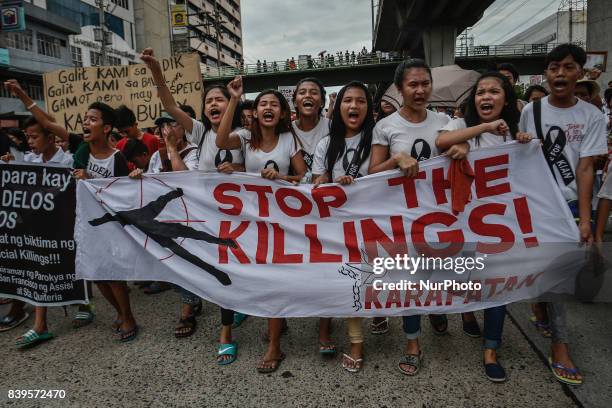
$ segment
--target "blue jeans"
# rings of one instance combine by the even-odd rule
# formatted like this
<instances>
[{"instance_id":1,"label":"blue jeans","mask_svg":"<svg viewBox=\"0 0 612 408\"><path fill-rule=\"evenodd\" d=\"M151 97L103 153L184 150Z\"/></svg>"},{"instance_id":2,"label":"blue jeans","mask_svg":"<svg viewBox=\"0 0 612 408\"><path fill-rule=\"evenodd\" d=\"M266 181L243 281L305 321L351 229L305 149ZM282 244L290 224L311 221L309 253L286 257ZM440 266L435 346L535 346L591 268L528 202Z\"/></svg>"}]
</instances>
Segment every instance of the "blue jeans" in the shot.
<instances>
[{"instance_id":1,"label":"blue jeans","mask_svg":"<svg viewBox=\"0 0 612 408\"><path fill-rule=\"evenodd\" d=\"M496 307L490 308L484 310L484 348L497 349L500 347L506 310L506 306L500 306ZM421 326L421 315L414 315L412 316L403 316L403 330L407 339L412 340L416 339L420 336Z\"/></svg>"},{"instance_id":2,"label":"blue jeans","mask_svg":"<svg viewBox=\"0 0 612 408\"><path fill-rule=\"evenodd\" d=\"M497 350L501 345L502 335L506 311L506 305L489 308L484 310L484 315L483 346L484 348Z\"/></svg>"}]
</instances>

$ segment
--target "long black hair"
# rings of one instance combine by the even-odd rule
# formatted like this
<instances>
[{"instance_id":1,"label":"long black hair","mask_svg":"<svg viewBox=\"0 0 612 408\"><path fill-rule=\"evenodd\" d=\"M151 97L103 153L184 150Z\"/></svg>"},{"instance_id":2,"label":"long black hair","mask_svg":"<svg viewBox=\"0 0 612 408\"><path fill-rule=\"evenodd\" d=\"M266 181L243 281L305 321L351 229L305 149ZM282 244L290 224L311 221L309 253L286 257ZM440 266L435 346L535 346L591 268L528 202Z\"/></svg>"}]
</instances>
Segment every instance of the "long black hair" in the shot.
<instances>
[{"instance_id":1,"label":"long black hair","mask_svg":"<svg viewBox=\"0 0 612 408\"><path fill-rule=\"evenodd\" d=\"M282 133L288 132L292 134L294 141L295 147L300 149L303 147L301 142L297 136L291 124L291 110L288 101L280 91L273 89L268 89L259 93L254 102L254 109L256 111L262 97L266 95L274 95L279 101L281 113L285 117L281 117L275 129L275 134L279 136ZM259 149L262 143L263 139L259 121L256 114L253 118L253 123L250 130L251 132L251 138L249 144L250 150L255 150Z\"/></svg>"},{"instance_id":2,"label":"long black hair","mask_svg":"<svg viewBox=\"0 0 612 408\"><path fill-rule=\"evenodd\" d=\"M488 78L495 78L501 82L505 96L505 103L500 115L500 119L503 119L508 125L512 139L515 139L518 129L518 125L520 118L520 112L517 106L517 97L508 79L500 73L496 71L491 71L481 75L473 86L467 99L466 111L464 119L467 127L471 127L479 125L482 121L478 114L475 100L478 86L481 81ZM475 140L478 145L480 139L480 134Z\"/></svg>"},{"instance_id":3,"label":"long black hair","mask_svg":"<svg viewBox=\"0 0 612 408\"><path fill-rule=\"evenodd\" d=\"M373 101L372 96L365 84L359 81L352 81L339 90L334 106L330 123L330 130L329 134L330 140L327 152L326 160L327 164L327 171L331 178L335 163L339 160L346 148L346 144L345 140L346 134L346 125L343 120L341 114L341 106L344 95L349 88L358 88L364 91L367 102L367 109L366 116L361 129L362 135L357 150L358 158L358 168L369 157L371 148L373 130L375 123L373 113Z\"/></svg>"},{"instance_id":4,"label":"long black hair","mask_svg":"<svg viewBox=\"0 0 612 408\"><path fill-rule=\"evenodd\" d=\"M212 124L205 114L205 101L207 96L210 91L215 90L219 90L227 100L229 102L231 96L228 90L227 91L227 86L221 83L215 83L206 87L204 91L203 101L202 108L202 122L205 127L205 132L212 129ZM232 119L232 129L235 129L241 127L240 119L239 114L237 116L236 113Z\"/></svg>"}]
</instances>

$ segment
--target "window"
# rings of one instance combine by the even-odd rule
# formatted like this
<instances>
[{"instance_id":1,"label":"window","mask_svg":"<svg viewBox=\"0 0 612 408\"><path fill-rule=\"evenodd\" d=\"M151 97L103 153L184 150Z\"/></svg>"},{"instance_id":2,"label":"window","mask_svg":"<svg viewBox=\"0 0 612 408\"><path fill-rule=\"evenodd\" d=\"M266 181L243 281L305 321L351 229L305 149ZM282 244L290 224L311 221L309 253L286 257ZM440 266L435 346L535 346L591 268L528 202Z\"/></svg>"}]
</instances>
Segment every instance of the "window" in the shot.
<instances>
[{"instance_id":1,"label":"window","mask_svg":"<svg viewBox=\"0 0 612 408\"><path fill-rule=\"evenodd\" d=\"M93 51L90 51L90 62L91 66L97 66L102 65L101 62L101 54L97 52Z\"/></svg>"},{"instance_id":2,"label":"window","mask_svg":"<svg viewBox=\"0 0 612 408\"><path fill-rule=\"evenodd\" d=\"M71 50L72 60L73 66L77 67L81 67L83 66L82 59L82 51L80 47L71 46Z\"/></svg>"},{"instance_id":3,"label":"window","mask_svg":"<svg viewBox=\"0 0 612 408\"><path fill-rule=\"evenodd\" d=\"M61 41L60 39L43 33L37 32L37 40L38 52L39 54L56 58L61 58Z\"/></svg>"},{"instance_id":4,"label":"window","mask_svg":"<svg viewBox=\"0 0 612 408\"><path fill-rule=\"evenodd\" d=\"M129 4L128 0L111 0L112 2L113 3L127 10L129 10Z\"/></svg>"},{"instance_id":5,"label":"window","mask_svg":"<svg viewBox=\"0 0 612 408\"><path fill-rule=\"evenodd\" d=\"M33 34L31 29L28 29L23 32L6 32L7 45L9 48L13 48L28 51L33 51Z\"/></svg>"},{"instance_id":6,"label":"window","mask_svg":"<svg viewBox=\"0 0 612 408\"><path fill-rule=\"evenodd\" d=\"M29 95L31 99L36 100L44 100L44 96L43 89L41 85L37 84L28 83L26 87L28 95Z\"/></svg>"},{"instance_id":7,"label":"window","mask_svg":"<svg viewBox=\"0 0 612 408\"><path fill-rule=\"evenodd\" d=\"M112 56L108 55L110 56L107 56L107 65L122 65L121 59L117 57Z\"/></svg>"}]
</instances>

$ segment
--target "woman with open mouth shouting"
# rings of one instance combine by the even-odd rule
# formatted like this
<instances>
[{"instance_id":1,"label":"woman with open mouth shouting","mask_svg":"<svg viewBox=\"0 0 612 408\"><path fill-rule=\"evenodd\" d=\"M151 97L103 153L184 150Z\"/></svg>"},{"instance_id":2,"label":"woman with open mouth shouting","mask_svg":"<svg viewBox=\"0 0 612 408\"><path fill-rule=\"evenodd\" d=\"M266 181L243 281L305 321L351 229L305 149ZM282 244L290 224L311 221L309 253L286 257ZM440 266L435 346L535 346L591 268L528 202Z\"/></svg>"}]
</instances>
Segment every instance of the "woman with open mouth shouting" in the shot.
<instances>
[{"instance_id":1,"label":"woman with open mouth shouting","mask_svg":"<svg viewBox=\"0 0 612 408\"><path fill-rule=\"evenodd\" d=\"M452 121L442 129L436 141L437 148L444 149L456 144L468 142L471 150L498 145L514 139L525 144L532 139L530 134L518 132L520 113L517 107L517 98L507 78L498 72L490 72L482 75L477 81L468 97L465 118L459 118ZM505 370L497 360L497 349L501 346L502 333L506 310L505 305L484 309L484 367L487 378L493 382L502 382L506 380Z\"/></svg>"},{"instance_id":2,"label":"woman with open mouth shouting","mask_svg":"<svg viewBox=\"0 0 612 408\"><path fill-rule=\"evenodd\" d=\"M292 100L297 112L297 119L291 123L296 134L302 143L304 159L308 168L306 179L309 183L311 179L311 171L315 149L320 140L329 135L329 120L321 115L325 104L325 98L326 92L322 83L319 79L312 77L308 77L300 80L297 84L293 94Z\"/></svg>"},{"instance_id":3,"label":"woman with open mouth shouting","mask_svg":"<svg viewBox=\"0 0 612 408\"><path fill-rule=\"evenodd\" d=\"M294 134L291 124L289 104L280 92L273 90L267 90L260 93L255 100L255 108L251 130L243 129L232 131L231 126L233 117L243 92L242 78L238 76L228 84L227 88L231 96L229 103L217 132L216 141L218 147L222 149L241 149L245 159L245 168L248 173L259 173L262 177L272 180L284 180L297 184L305 175L307 167L301 152L302 147L298 137ZM270 373L276 371L285 356L280 349L280 337L283 329L284 319L280 318L270 318L268 322L268 349L262 360L257 367L259 373Z\"/></svg>"},{"instance_id":4,"label":"woman with open mouth shouting","mask_svg":"<svg viewBox=\"0 0 612 408\"><path fill-rule=\"evenodd\" d=\"M160 63L154 56L152 48L147 48L141 53L141 58L150 69L158 91L158 95L166 112L171 116L182 129L189 142L197 145L198 170L231 173L235 171L244 171L243 158L241 149L218 149L216 143L216 134L228 105L230 96L225 86L220 84L209 86L204 93L204 114L201 122L193 118L178 105L167 86ZM224 365L232 363L236 358L236 345L232 340L232 326L235 320L239 322L244 319L244 315L236 314L233 311L221 308L222 325L217 360L218 365ZM175 334L182 338L186 334L185 321L193 321L193 316L199 313L198 301L187 301L188 293L183 292L183 305L180 322ZM234 129L240 127L239 118L234 118L232 113L232 120L230 126ZM179 163L177 167L173 166L173 171L189 170L184 163Z\"/></svg>"},{"instance_id":5,"label":"woman with open mouth shouting","mask_svg":"<svg viewBox=\"0 0 612 408\"><path fill-rule=\"evenodd\" d=\"M321 140L316 147L312 171L315 185L332 182L343 184L350 184L357 178L368 174L369 160L374 124L372 97L366 86L362 82L352 81L339 91L332 115L329 135ZM354 317L348 319L347 324L348 337L351 344L349 353L343 354L342 367L350 372L357 372L363 367L363 339L362 318Z\"/></svg>"}]
</instances>

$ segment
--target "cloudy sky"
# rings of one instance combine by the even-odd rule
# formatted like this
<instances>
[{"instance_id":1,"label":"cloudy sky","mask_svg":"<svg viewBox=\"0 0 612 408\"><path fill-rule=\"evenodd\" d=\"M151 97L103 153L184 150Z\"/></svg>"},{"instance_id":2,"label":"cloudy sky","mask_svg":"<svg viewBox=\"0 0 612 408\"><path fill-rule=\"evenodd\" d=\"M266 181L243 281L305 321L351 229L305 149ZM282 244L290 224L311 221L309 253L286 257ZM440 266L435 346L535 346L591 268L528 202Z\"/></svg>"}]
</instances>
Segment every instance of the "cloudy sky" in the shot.
<instances>
[{"instance_id":1,"label":"cloudy sky","mask_svg":"<svg viewBox=\"0 0 612 408\"><path fill-rule=\"evenodd\" d=\"M370 47L372 39L371 24L371 0L241 0L242 24L245 59L247 63L255 63L257 59L276 60L283 61L287 58L301 54L315 55L324 50L332 52L340 50L360 50L363 46ZM475 37L475 44L498 44L509 38L555 12L562 0L497 0L485 13L484 19L474 26L472 33Z\"/></svg>"}]
</instances>

